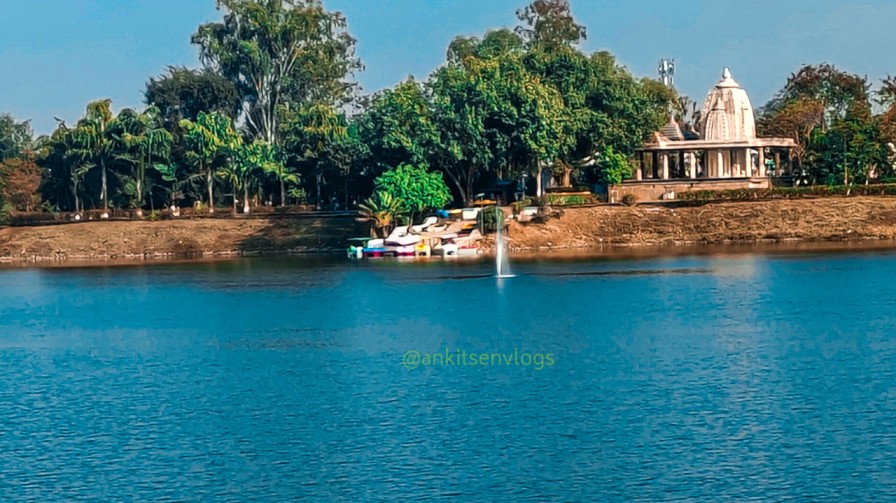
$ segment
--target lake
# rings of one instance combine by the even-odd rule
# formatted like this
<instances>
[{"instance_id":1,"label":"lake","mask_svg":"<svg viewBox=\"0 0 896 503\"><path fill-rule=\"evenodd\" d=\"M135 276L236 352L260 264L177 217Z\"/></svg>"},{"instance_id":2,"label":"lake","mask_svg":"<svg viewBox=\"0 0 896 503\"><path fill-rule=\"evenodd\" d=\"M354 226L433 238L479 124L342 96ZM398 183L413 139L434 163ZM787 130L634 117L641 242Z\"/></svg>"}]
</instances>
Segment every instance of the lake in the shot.
<instances>
[{"instance_id":1,"label":"lake","mask_svg":"<svg viewBox=\"0 0 896 503\"><path fill-rule=\"evenodd\" d=\"M496 280L489 261L350 261L341 258L247 259L227 262L79 269L0 270L0 500L276 501L299 500L342 501L709 501L782 500L847 501L896 499L896 272L896 252L874 252L684 256L637 259L516 260L513 278Z\"/></svg>"}]
</instances>

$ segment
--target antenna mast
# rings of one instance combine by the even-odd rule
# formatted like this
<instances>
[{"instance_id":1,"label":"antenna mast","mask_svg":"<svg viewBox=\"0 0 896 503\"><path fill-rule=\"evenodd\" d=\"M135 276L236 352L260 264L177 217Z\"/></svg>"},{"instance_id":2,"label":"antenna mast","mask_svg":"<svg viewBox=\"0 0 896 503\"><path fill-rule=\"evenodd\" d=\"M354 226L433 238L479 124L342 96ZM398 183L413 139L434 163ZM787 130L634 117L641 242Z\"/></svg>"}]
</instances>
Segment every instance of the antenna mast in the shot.
<instances>
[{"instance_id":1,"label":"antenna mast","mask_svg":"<svg viewBox=\"0 0 896 503\"><path fill-rule=\"evenodd\" d=\"M675 64L673 59L669 60L664 58L659 61L658 70L660 80L666 87L674 87Z\"/></svg>"}]
</instances>

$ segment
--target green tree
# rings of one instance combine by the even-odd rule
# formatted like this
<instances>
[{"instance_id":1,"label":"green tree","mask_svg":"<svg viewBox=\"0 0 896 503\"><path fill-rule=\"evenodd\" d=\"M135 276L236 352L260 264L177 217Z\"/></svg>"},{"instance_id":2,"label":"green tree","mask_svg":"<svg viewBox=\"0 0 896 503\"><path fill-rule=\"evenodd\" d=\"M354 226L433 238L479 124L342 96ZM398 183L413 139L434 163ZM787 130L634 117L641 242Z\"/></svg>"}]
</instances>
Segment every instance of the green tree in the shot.
<instances>
[{"instance_id":1,"label":"green tree","mask_svg":"<svg viewBox=\"0 0 896 503\"><path fill-rule=\"evenodd\" d=\"M315 200L319 207L322 203L322 186L328 172L334 172L339 176L347 178L353 155L353 142L357 140L349 134L349 125L346 117L331 106L320 104L313 104L288 113L284 124L284 145L293 161L302 171L304 179L314 181ZM291 178L286 181L297 182L298 178L290 172Z\"/></svg>"},{"instance_id":2,"label":"green tree","mask_svg":"<svg viewBox=\"0 0 896 503\"><path fill-rule=\"evenodd\" d=\"M138 216L142 216L142 210L147 189L146 181L147 169L157 163L167 164L173 138L167 130L163 128L159 108L152 106L139 113L129 109L121 111L110 127L110 131L113 137L118 143L118 148L123 152L117 157L131 166L131 179L126 191L132 199L131 206L136 208Z\"/></svg>"},{"instance_id":3,"label":"green tree","mask_svg":"<svg viewBox=\"0 0 896 503\"><path fill-rule=\"evenodd\" d=\"M71 133L75 144L75 152L86 167L100 167L101 181L100 197L104 210L108 210L109 206L108 195L108 168L114 161L116 153L114 140L109 134L109 125L114 119L109 98L88 103L85 117L81 119Z\"/></svg>"},{"instance_id":4,"label":"green tree","mask_svg":"<svg viewBox=\"0 0 896 503\"><path fill-rule=\"evenodd\" d=\"M872 158L876 158L877 154L871 152L868 138L876 126L872 123L870 87L864 77L848 73L828 64L804 66L789 77L784 87L760 111L757 130L761 135L777 134L793 138L798 145L795 154L798 170L805 173L813 183L837 183L855 178L850 176L850 169L870 173L874 171Z\"/></svg>"},{"instance_id":5,"label":"green tree","mask_svg":"<svg viewBox=\"0 0 896 503\"><path fill-rule=\"evenodd\" d=\"M602 179L601 164L596 162L600 154L610 148L625 156L631 156L647 137L668 121L668 112L677 99L675 92L651 79L637 80L607 52L596 52L588 57L571 47L560 45L533 44L526 57L526 62L532 72L560 93L564 100L563 135L555 165L563 186L570 186L572 175L589 166L595 166L595 178Z\"/></svg>"},{"instance_id":6,"label":"green tree","mask_svg":"<svg viewBox=\"0 0 896 503\"><path fill-rule=\"evenodd\" d=\"M758 133L762 136L792 138L797 145L791 152L798 166L803 166L807 149L813 137L815 130L824 124L824 105L821 101L809 96L800 96L776 104L774 110L761 109L757 124Z\"/></svg>"},{"instance_id":7,"label":"green tree","mask_svg":"<svg viewBox=\"0 0 896 503\"><path fill-rule=\"evenodd\" d=\"M601 182L609 185L614 184L618 184L631 176L632 170L625 156L614 151L612 146L608 146L604 152L600 156L600 165Z\"/></svg>"},{"instance_id":8,"label":"green tree","mask_svg":"<svg viewBox=\"0 0 896 503\"><path fill-rule=\"evenodd\" d=\"M573 45L577 44L586 38L586 28L576 23L572 15L568 0L535 0L524 8L517 11L517 18L525 24L517 28L517 32L527 40L533 43L556 45Z\"/></svg>"},{"instance_id":9,"label":"green tree","mask_svg":"<svg viewBox=\"0 0 896 503\"><path fill-rule=\"evenodd\" d=\"M434 105L434 116L440 135L437 152L442 152L436 164L459 189L461 199L465 202L472 197L474 181L484 178L491 180L514 177L523 172L539 170L541 166L554 160L563 143L564 117L564 104L557 90L545 84L539 76L529 71L524 63L522 39L506 29L487 33L483 40L457 38L449 48L449 64L435 72L428 83Z\"/></svg>"},{"instance_id":10,"label":"green tree","mask_svg":"<svg viewBox=\"0 0 896 503\"><path fill-rule=\"evenodd\" d=\"M243 207L243 213L247 215L250 211L250 191L256 188L263 173L278 172L282 171L278 155L274 147L270 144L261 140L257 140L251 143L232 145L229 154L231 161L218 171L218 175L228 181L233 189L234 200L233 210L236 214L238 194L242 191Z\"/></svg>"},{"instance_id":11,"label":"green tree","mask_svg":"<svg viewBox=\"0 0 896 503\"><path fill-rule=\"evenodd\" d=\"M360 139L367 147L369 162L378 174L388 169L394 168L402 164L427 164L433 150L433 145L439 141L439 131L433 121L430 103L421 85L412 78L394 87L375 94L366 102L364 112L356 121L358 128Z\"/></svg>"},{"instance_id":12,"label":"green tree","mask_svg":"<svg viewBox=\"0 0 896 503\"><path fill-rule=\"evenodd\" d=\"M881 136L881 140L884 144L887 151L888 157L886 165L886 172L881 175L893 176L894 172L894 164L896 164L896 78L889 76L882 80L880 89L877 92L877 102L884 110L878 117Z\"/></svg>"},{"instance_id":13,"label":"green tree","mask_svg":"<svg viewBox=\"0 0 896 503\"><path fill-rule=\"evenodd\" d=\"M361 65L354 55L355 40L345 31L346 21L340 12L327 12L319 0L218 0L219 7L224 9L223 21L201 25L191 40L199 46L202 60L236 86L242 102L246 128L252 139L261 139L275 146L279 144L279 113L281 105L287 102L339 104L348 99L353 88L346 78Z\"/></svg>"},{"instance_id":14,"label":"green tree","mask_svg":"<svg viewBox=\"0 0 896 503\"><path fill-rule=\"evenodd\" d=\"M177 126L182 119L195 121L200 112L218 112L235 119L241 108L239 96L232 82L208 69L194 70L173 66L168 68L167 73L150 79L147 83L144 93L146 105L155 106L166 127L170 130Z\"/></svg>"},{"instance_id":15,"label":"green tree","mask_svg":"<svg viewBox=\"0 0 896 503\"><path fill-rule=\"evenodd\" d=\"M82 179L91 167L90 161L85 159L78 151L74 136L74 130L67 127L63 121L58 126L51 135L38 138L36 162L43 169L44 175L41 191L44 199L61 209L65 209L80 212L83 208L81 201Z\"/></svg>"},{"instance_id":16,"label":"green tree","mask_svg":"<svg viewBox=\"0 0 896 503\"><path fill-rule=\"evenodd\" d=\"M404 207L404 202L393 196L390 192L382 191L376 191L370 198L359 204L359 221L371 222L372 228L372 236L379 237L386 237L392 229L394 223L397 219L406 215L407 211Z\"/></svg>"},{"instance_id":17,"label":"green tree","mask_svg":"<svg viewBox=\"0 0 896 503\"><path fill-rule=\"evenodd\" d=\"M20 158L24 156L28 150L32 148L34 135L30 125L29 121L17 122L13 116L9 114L0 114L0 162L12 158Z\"/></svg>"},{"instance_id":18,"label":"green tree","mask_svg":"<svg viewBox=\"0 0 896 503\"><path fill-rule=\"evenodd\" d=\"M228 156L242 144L242 140L234 128L232 120L225 115L216 112L208 113L202 112L197 118L196 122L185 119L181 121L181 126L185 132L185 140L187 148L187 158L198 167L199 173L205 177L208 197L208 205L210 214L214 212L214 176L217 162L226 162Z\"/></svg>"},{"instance_id":19,"label":"green tree","mask_svg":"<svg viewBox=\"0 0 896 503\"><path fill-rule=\"evenodd\" d=\"M410 214L410 222L413 223L414 214L431 209L441 209L451 201L451 194L440 173L430 172L422 165L415 166L405 164L385 172L375 180L376 193L385 193L393 199L401 201L401 207ZM383 196L378 197L383 201Z\"/></svg>"}]
</instances>

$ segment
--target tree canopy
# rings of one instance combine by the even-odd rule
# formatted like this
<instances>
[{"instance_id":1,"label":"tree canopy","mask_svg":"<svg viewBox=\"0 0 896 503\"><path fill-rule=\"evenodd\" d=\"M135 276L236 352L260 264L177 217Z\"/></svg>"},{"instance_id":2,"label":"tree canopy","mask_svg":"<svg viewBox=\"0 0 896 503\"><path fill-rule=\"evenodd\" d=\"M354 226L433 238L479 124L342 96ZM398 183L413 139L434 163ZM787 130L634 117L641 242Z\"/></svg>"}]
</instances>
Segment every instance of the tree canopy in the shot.
<instances>
[{"instance_id":1,"label":"tree canopy","mask_svg":"<svg viewBox=\"0 0 896 503\"><path fill-rule=\"evenodd\" d=\"M246 128L251 137L277 144L279 139L279 108L287 103L303 104L313 102L339 104L348 100L354 85L347 80L351 73L360 68L360 62L354 56L355 39L346 31L346 20L339 12L327 12L319 0L218 0L218 6L224 10L223 21L201 25L191 40L200 47L201 58L209 67L234 84L241 100Z\"/></svg>"},{"instance_id":2,"label":"tree canopy","mask_svg":"<svg viewBox=\"0 0 896 503\"><path fill-rule=\"evenodd\" d=\"M809 183L846 184L856 181L864 183L874 177L891 176L893 169L889 156L886 133L888 125L886 113L877 116L873 113L871 87L866 78L846 72L828 64L804 66L789 77L785 85L761 111L758 123L759 133L763 135L790 137L798 144L794 154L801 174ZM879 94L881 104L893 104L891 89L885 80Z\"/></svg>"},{"instance_id":3,"label":"tree canopy","mask_svg":"<svg viewBox=\"0 0 896 503\"><path fill-rule=\"evenodd\" d=\"M631 176L631 158L637 148L673 114L682 120L697 118L694 104L653 78L637 78L608 51L586 52L580 46L589 31L576 20L568 0L533 0L516 11L518 26L457 37L446 47L444 62L429 75L414 77L364 96L352 78L362 68L346 18L325 8L320 0L217 0L222 18L199 26L191 40L199 49L202 68L171 67L146 82L146 108L116 110L109 99L91 102L73 127L61 121L54 132L35 141L28 122L0 114L0 186L18 187L15 195L0 196L20 207L36 207L24 193L32 189L37 166L44 207L72 210L190 205L212 211L223 204L248 213L253 205L299 203L335 209L365 202L372 215L418 212L452 203L466 205L482 193L516 180L528 194L542 194L542 181L567 186L617 183ZM793 153L801 183L862 183L894 177L896 154L896 79L889 77L877 84L826 63L799 68L757 116L760 136L791 137L798 143Z\"/></svg>"},{"instance_id":4,"label":"tree canopy","mask_svg":"<svg viewBox=\"0 0 896 503\"><path fill-rule=\"evenodd\" d=\"M146 103L156 107L167 124L176 125L182 119L195 120L201 112L218 112L236 118L241 108L240 100L235 87L231 81L209 69L193 70L181 67L169 67L166 74L151 78L147 84L144 94Z\"/></svg>"},{"instance_id":5,"label":"tree canopy","mask_svg":"<svg viewBox=\"0 0 896 503\"><path fill-rule=\"evenodd\" d=\"M405 210L412 213L419 213L429 209L441 209L451 201L451 195L440 173L428 172L425 167L403 164L394 169L387 171L376 179L375 185L377 194L387 194L393 199L399 201L400 206Z\"/></svg>"},{"instance_id":6,"label":"tree canopy","mask_svg":"<svg viewBox=\"0 0 896 503\"><path fill-rule=\"evenodd\" d=\"M18 122L11 114L0 114L0 162L12 158L17 158L23 156L27 150L32 147L34 134L28 121Z\"/></svg>"}]
</instances>

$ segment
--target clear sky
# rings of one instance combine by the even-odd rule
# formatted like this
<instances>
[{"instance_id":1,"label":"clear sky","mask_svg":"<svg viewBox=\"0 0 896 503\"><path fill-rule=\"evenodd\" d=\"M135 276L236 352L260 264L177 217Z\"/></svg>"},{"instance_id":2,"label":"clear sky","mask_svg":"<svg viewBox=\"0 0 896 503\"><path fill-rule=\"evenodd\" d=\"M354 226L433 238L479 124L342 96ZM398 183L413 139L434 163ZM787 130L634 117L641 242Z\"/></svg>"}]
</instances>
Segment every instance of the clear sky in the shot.
<instances>
[{"instance_id":1,"label":"clear sky","mask_svg":"<svg viewBox=\"0 0 896 503\"><path fill-rule=\"evenodd\" d=\"M589 29L584 50L608 49L637 76L655 76L658 58L676 58L676 87L699 102L727 65L751 96L756 107L763 105L801 64L827 62L877 80L896 71L896 0L877 0L571 0L575 17ZM10 112L19 119L31 119L36 132L47 133L55 126L54 115L73 123L80 117L88 100L110 97L114 108L140 107L145 81L170 65L198 66L197 51L188 41L199 23L219 19L213 0L0 0L0 112ZM348 18L350 32L358 39L358 53L367 68L357 76L366 93L391 86L411 74L423 79L444 60L446 47L455 35L481 35L486 29L516 25L514 12L528 0L323 0L328 9L342 11Z\"/></svg>"}]
</instances>

